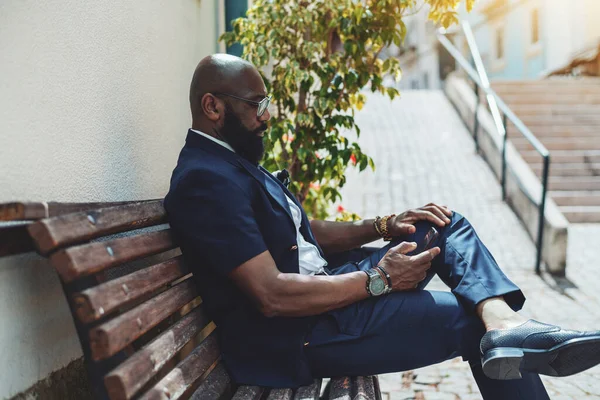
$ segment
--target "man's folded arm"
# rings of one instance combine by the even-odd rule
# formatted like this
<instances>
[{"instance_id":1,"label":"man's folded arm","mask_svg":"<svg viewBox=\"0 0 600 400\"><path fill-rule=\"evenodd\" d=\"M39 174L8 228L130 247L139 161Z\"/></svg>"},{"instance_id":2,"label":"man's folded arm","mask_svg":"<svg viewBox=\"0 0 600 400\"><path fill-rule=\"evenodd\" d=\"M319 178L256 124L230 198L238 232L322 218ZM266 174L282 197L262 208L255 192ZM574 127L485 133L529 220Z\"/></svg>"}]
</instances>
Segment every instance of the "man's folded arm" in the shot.
<instances>
[{"instance_id":1,"label":"man's folded arm","mask_svg":"<svg viewBox=\"0 0 600 400\"><path fill-rule=\"evenodd\" d=\"M367 297L366 286L367 275L362 272L350 273L343 276L305 276L294 273L280 273L268 249L256 221L256 216L252 204L253 194L225 177L214 174L203 173L188 176L171 196L169 210L170 222L178 227L177 231L185 238L185 242L204 257L203 265L223 276L227 276L253 300L261 312L268 316L306 316L318 314L347 305Z\"/></svg>"},{"instance_id":2,"label":"man's folded arm","mask_svg":"<svg viewBox=\"0 0 600 400\"><path fill-rule=\"evenodd\" d=\"M350 250L379 239L380 237L375 229L373 224L374 220L370 219L351 222L344 222L313 220L310 221L311 228L318 243L326 254L331 254Z\"/></svg>"},{"instance_id":3,"label":"man's folded arm","mask_svg":"<svg viewBox=\"0 0 600 400\"><path fill-rule=\"evenodd\" d=\"M292 273L283 273L278 270L273 259L268 251L264 252L245 262L230 273L230 277L248 296L254 300L259 310L267 317L281 316L286 317L294 317L315 315L348 305L368 297L366 290L367 275L362 272L356 272L334 276L309 276Z\"/></svg>"}]
</instances>

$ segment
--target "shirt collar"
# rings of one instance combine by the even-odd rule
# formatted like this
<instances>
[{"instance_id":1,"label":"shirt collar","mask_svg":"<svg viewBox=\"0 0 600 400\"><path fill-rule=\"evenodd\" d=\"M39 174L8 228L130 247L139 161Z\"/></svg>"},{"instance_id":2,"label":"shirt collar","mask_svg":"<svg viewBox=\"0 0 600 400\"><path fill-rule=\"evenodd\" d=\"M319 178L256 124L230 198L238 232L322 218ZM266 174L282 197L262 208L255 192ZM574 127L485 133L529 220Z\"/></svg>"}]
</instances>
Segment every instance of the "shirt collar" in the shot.
<instances>
[{"instance_id":1,"label":"shirt collar","mask_svg":"<svg viewBox=\"0 0 600 400\"><path fill-rule=\"evenodd\" d=\"M191 129L190 128L191 131L196 133L226 148L235 153L235 150L226 142L218 139L203 132L197 130Z\"/></svg>"}]
</instances>

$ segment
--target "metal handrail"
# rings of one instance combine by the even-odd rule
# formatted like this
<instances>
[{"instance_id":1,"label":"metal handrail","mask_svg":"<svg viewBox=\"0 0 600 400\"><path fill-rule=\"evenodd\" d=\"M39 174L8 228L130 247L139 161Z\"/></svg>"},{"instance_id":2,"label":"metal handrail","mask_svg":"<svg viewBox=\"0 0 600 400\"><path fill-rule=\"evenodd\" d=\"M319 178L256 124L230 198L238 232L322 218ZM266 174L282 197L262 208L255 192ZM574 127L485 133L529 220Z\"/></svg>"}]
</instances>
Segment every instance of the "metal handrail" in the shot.
<instances>
[{"instance_id":1,"label":"metal handrail","mask_svg":"<svg viewBox=\"0 0 600 400\"><path fill-rule=\"evenodd\" d=\"M507 120L510 120L517 129L543 158L542 189L541 200L538 206L539 215L537 241L536 245L537 251L535 270L539 275L540 271L543 237L543 233L545 221L544 215L547 192L550 154L546 148L514 113L490 86L488 77L483 64L480 53L468 21L462 21L461 26L467 41L476 71L455 46L445 35L443 28L437 32L437 39L465 71L475 86L476 102L474 116L473 134L477 151L479 151L478 132L479 128L478 111L480 103L480 90L484 91L497 131L503 137L502 156L502 170L501 179L503 200L506 200L506 157L507 135ZM501 111L504 117L501 118Z\"/></svg>"}]
</instances>

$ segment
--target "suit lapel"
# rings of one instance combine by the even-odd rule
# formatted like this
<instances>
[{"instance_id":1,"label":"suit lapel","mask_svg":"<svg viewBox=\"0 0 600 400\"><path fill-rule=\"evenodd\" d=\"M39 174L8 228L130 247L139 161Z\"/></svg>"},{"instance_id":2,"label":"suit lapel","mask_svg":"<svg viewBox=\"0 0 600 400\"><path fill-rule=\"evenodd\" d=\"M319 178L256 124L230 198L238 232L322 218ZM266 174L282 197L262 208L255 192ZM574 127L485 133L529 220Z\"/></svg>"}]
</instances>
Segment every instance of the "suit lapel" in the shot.
<instances>
[{"instance_id":1,"label":"suit lapel","mask_svg":"<svg viewBox=\"0 0 600 400\"><path fill-rule=\"evenodd\" d=\"M263 169L262 170L254 166L241 157L238 161L265 189L271 198L273 198L286 212L292 224L293 224L293 220L287 199L285 193L281 189L277 182L275 182L275 178L271 179L267 176L269 172Z\"/></svg>"},{"instance_id":2,"label":"suit lapel","mask_svg":"<svg viewBox=\"0 0 600 400\"><path fill-rule=\"evenodd\" d=\"M284 191L285 195L289 196L298 207L301 211L302 219L300 230L301 233L305 239L316 247L324 258L324 253L317 242L314 236L308 219L305 212L303 212L303 208L301 204L293 194L276 178L265 169L261 166L259 167L265 174L269 174L273 179L267 179L268 181L272 181L280 187Z\"/></svg>"}]
</instances>

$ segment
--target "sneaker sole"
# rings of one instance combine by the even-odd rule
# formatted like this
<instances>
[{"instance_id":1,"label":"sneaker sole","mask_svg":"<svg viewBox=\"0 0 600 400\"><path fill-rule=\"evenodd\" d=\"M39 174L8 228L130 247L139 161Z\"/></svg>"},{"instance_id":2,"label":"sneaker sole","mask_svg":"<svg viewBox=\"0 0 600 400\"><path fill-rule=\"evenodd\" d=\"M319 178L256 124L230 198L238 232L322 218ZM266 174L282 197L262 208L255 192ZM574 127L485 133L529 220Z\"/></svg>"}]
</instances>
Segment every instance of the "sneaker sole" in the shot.
<instances>
[{"instance_id":1,"label":"sneaker sole","mask_svg":"<svg viewBox=\"0 0 600 400\"><path fill-rule=\"evenodd\" d=\"M583 371L600 364L600 336L572 339L547 350L502 347L489 350L481 357L483 371L489 378L501 380L521 379L521 372L532 372L544 375L559 377L572 375Z\"/></svg>"}]
</instances>

